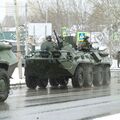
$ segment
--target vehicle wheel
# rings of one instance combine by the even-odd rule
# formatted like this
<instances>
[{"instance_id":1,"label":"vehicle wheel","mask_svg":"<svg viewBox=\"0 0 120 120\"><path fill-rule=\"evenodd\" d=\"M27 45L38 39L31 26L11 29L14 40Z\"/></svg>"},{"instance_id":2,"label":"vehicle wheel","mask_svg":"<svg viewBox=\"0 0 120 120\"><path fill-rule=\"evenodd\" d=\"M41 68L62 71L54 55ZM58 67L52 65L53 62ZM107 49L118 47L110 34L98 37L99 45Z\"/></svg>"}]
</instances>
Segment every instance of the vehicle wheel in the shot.
<instances>
[{"instance_id":1,"label":"vehicle wheel","mask_svg":"<svg viewBox=\"0 0 120 120\"><path fill-rule=\"evenodd\" d=\"M111 76L110 71L110 67L109 66L105 66L104 68L104 72L103 85L109 85L110 83Z\"/></svg>"},{"instance_id":2,"label":"vehicle wheel","mask_svg":"<svg viewBox=\"0 0 120 120\"><path fill-rule=\"evenodd\" d=\"M57 80L55 79L50 79L49 81L51 86L54 87L58 87L59 84Z\"/></svg>"},{"instance_id":3,"label":"vehicle wheel","mask_svg":"<svg viewBox=\"0 0 120 120\"><path fill-rule=\"evenodd\" d=\"M84 75L83 71L83 67L82 66L78 66L78 67L72 80L72 83L73 87L82 87L84 83L84 76L82 75Z\"/></svg>"},{"instance_id":4,"label":"vehicle wheel","mask_svg":"<svg viewBox=\"0 0 120 120\"><path fill-rule=\"evenodd\" d=\"M37 81L35 77L31 76L28 76L27 74L26 79L26 83L27 87L31 89L35 89L37 86Z\"/></svg>"},{"instance_id":5,"label":"vehicle wheel","mask_svg":"<svg viewBox=\"0 0 120 120\"><path fill-rule=\"evenodd\" d=\"M0 69L0 102L2 102L6 100L8 96L10 87L8 86L10 86L9 79L7 72L3 69Z\"/></svg>"},{"instance_id":6,"label":"vehicle wheel","mask_svg":"<svg viewBox=\"0 0 120 120\"><path fill-rule=\"evenodd\" d=\"M46 88L46 87L48 84L48 79L43 79L38 81L38 86L41 88Z\"/></svg>"},{"instance_id":7,"label":"vehicle wheel","mask_svg":"<svg viewBox=\"0 0 120 120\"><path fill-rule=\"evenodd\" d=\"M100 66L96 66L94 70L93 81L93 85L96 86L101 86L103 83L103 67L99 65Z\"/></svg>"},{"instance_id":8,"label":"vehicle wheel","mask_svg":"<svg viewBox=\"0 0 120 120\"><path fill-rule=\"evenodd\" d=\"M84 73L84 85L85 87L89 87L92 86L93 82L93 66L89 64L85 66Z\"/></svg>"},{"instance_id":9,"label":"vehicle wheel","mask_svg":"<svg viewBox=\"0 0 120 120\"><path fill-rule=\"evenodd\" d=\"M59 83L61 87L66 87L68 83L68 80L70 79L66 78L62 78L58 80L58 84Z\"/></svg>"}]
</instances>

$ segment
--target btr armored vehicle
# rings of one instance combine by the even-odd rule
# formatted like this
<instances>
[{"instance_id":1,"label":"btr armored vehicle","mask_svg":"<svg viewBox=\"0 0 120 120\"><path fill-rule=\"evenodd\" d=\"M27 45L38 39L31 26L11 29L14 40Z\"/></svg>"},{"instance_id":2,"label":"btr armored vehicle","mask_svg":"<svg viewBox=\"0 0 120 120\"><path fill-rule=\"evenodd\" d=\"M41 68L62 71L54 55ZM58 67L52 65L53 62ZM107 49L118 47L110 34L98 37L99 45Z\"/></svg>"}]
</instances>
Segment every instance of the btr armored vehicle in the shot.
<instances>
[{"instance_id":1,"label":"btr armored vehicle","mask_svg":"<svg viewBox=\"0 0 120 120\"><path fill-rule=\"evenodd\" d=\"M79 50L73 45L69 41L69 43L64 40L63 42L56 36L57 41L58 45L58 49L57 49L53 51L47 51L43 50L33 51L28 55L26 56L25 65L25 75L26 83L27 87L33 89L37 86L44 88L48 85L48 81L52 87L63 86L67 86L68 81L71 77L73 87L86 87L94 85L94 86L109 85L110 83L110 69L111 61L109 55L102 50L103 51L97 50L99 49L90 48L86 50Z\"/></svg>"},{"instance_id":2,"label":"btr armored vehicle","mask_svg":"<svg viewBox=\"0 0 120 120\"><path fill-rule=\"evenodd\" d=\"M15 54L12 52L11 47L10 45L6 44L0 42L0 102L2 102L6 100L8 96L10 87L10 82L9 80L14 70L17 65L17 62Z\"/></svg>"}]
</instances>

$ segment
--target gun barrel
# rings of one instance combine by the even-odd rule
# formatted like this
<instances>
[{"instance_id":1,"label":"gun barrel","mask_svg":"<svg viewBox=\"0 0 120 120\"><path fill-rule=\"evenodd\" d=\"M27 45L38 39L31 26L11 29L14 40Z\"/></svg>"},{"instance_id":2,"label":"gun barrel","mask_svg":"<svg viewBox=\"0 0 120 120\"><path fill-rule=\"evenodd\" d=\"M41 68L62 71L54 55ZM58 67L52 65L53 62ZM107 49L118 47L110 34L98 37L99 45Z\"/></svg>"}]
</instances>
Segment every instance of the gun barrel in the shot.
<instances>
[{"instance_id":1,"label":"gun barrel","mask_svg":"<svg viewBox=\"0 0 120 120\"><path fill-rule=\"evenodd\" d=\"M60 48L61 50L62 44L62 40L61 42L55 30L52 32L54 32L57 42L59 50Z\"/></svg>"}]
</instances>

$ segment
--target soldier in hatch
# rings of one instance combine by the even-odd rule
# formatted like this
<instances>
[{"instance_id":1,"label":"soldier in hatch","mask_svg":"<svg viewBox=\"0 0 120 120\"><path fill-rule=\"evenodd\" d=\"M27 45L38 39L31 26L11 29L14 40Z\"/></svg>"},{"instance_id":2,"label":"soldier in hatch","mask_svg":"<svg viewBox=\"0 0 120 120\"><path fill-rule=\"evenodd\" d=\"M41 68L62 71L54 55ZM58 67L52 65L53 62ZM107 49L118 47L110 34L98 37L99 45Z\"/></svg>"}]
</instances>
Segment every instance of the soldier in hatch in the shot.
<instances>
[{"instance_id":1,"label":"soldier in hatch","mask_svg":"<svg viewBox=\"0 0 120 120\"><path fill-rule=\"evenodd\" d=\"M52 51L56 50L57 48L57 47L56 43L52 41L52 37L51 36L47 36L46 39L46 41L42 43L41 48L41 50Z\"/></svg>"},{"instance_id":2,"label":"soldier in hatch","mask_svg":"<svg viewBox=\"0 0 120 120\"><path fill-rule=\"evenodd\" d=\"M87 36L86 35L83 39L83 41L80 41L78 45L78 50L90 50L91 46L90 42L88 41L89 37Z\"/></svg>"}]
</instances>

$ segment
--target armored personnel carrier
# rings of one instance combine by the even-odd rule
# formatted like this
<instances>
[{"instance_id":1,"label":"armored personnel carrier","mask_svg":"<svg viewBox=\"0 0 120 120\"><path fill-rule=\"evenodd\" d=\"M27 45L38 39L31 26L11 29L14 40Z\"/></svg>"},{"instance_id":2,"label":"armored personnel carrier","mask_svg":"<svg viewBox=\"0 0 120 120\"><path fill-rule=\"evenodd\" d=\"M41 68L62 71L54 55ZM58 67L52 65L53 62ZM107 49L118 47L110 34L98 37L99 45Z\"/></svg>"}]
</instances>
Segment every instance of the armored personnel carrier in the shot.
<instances>
[{"instance_id":1,"label":"armored personnel carrier","mask_svg":"<svg viewBox=\"0 0 120 120\"><path fill-rule=\"evenodd\" d=\"M6 100L8 96L10 87L10 82L9 80L14 70L17 65L17 62L16 57L13 52L12 53L11 46L7 44L5 44L0 42L0 102L2 102Z\"/></svg>"},{"instance_id":2,"label":"armored personnel carrier","mask_svg":"<svg viewBox=\"0 0 120 120\"><path fill-rule=\"evenodd\" d=\"M64 41L61 45L61 40L57 37L56 33L55 33L58 45L58 50L52 51L33 51L28 55L26 56L25 65L25 75L26 83L27 87L33 89L37 86L44 88L48 85L48 81L52 87L63 86L67 86L69 78L70 79L71 77L73 87L86 87L94 85L94 86L109 85L110 83L110 69L111 61L108 54L103 51L96 49L82 50L78 50L71 45L70 43Z\"/></svg>"}]
</instances>

